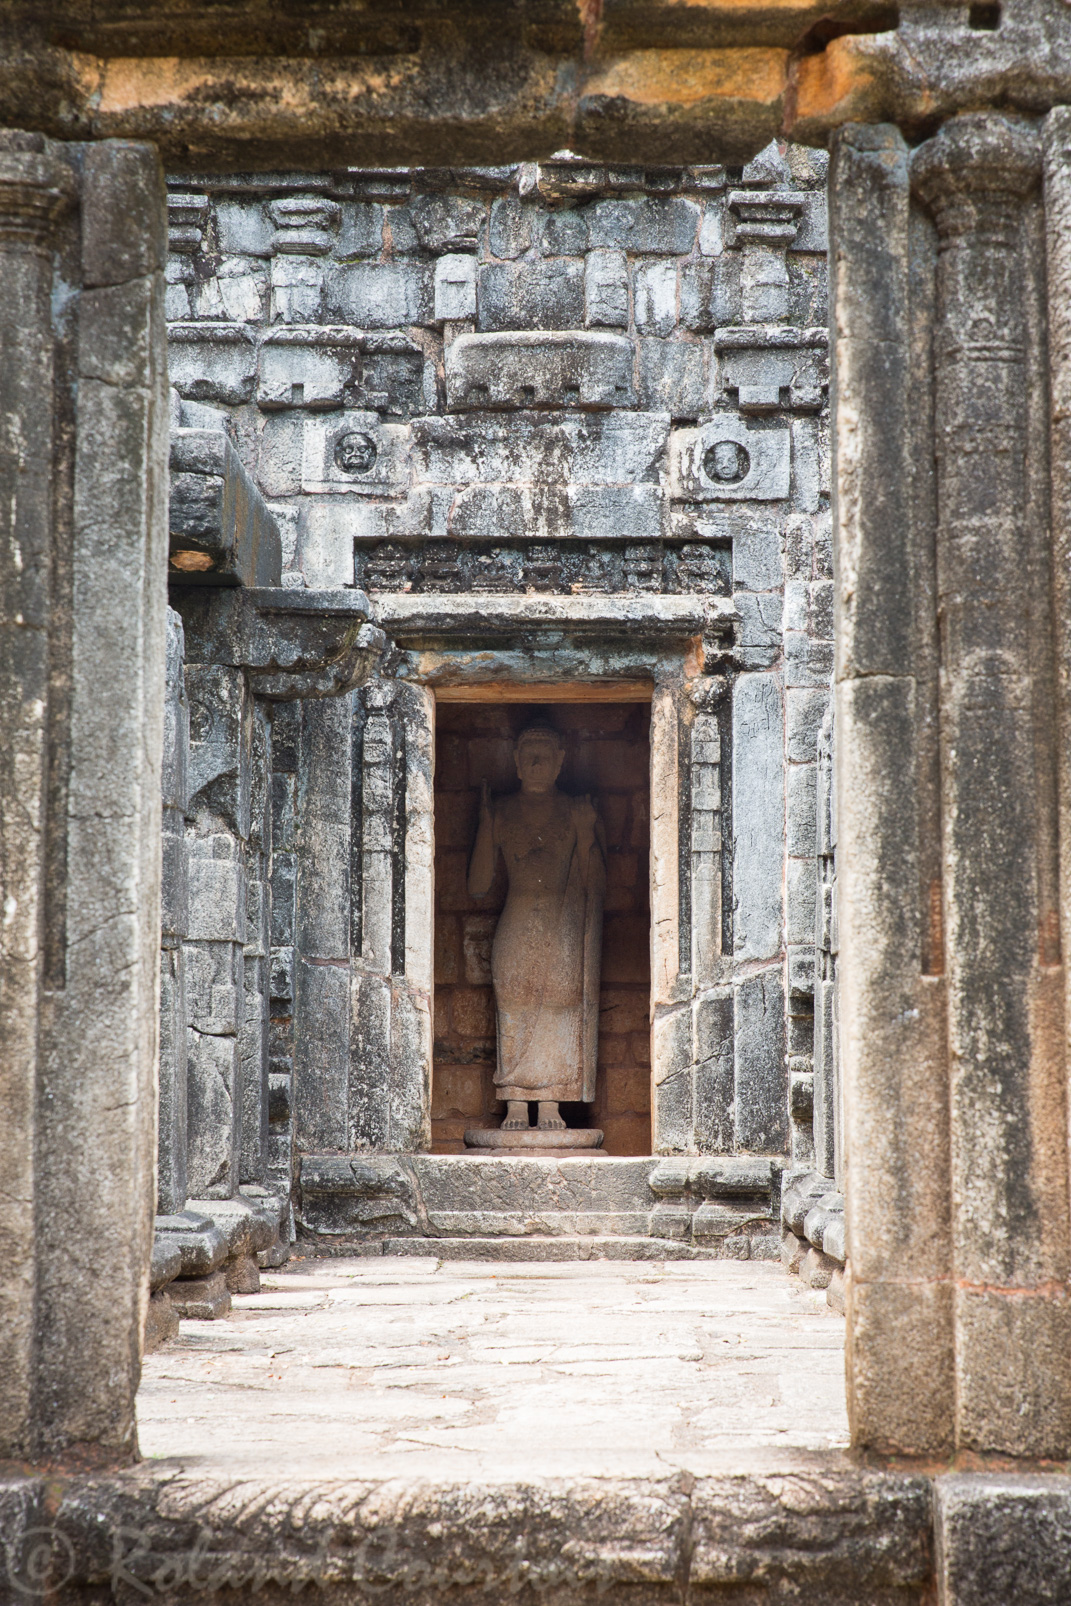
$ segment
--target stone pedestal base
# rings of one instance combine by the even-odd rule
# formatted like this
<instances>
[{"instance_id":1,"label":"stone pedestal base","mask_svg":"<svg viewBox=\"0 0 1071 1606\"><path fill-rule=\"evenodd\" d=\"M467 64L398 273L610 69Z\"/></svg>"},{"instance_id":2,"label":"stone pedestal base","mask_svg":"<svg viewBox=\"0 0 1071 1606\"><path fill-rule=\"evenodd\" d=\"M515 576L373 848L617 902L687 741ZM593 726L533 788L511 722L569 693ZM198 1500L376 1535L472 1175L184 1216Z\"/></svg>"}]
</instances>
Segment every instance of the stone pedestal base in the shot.
<instances>
[{"instance_id":1,"label":"stone pedestal base","mask_svg":"<svg viewBox=\"0 0 1071 1606\"><path fill-rule=\"evenodd\" d=\"M536 1128L510 1130L494 1129L468 1129L464 1136L466 1150L491 1154L498 1158L511 1157L555 1158L604 1157L602 1149L603 1131L596 1129L573 1129L543 1130Z\"/></svg>"}]
</instances>

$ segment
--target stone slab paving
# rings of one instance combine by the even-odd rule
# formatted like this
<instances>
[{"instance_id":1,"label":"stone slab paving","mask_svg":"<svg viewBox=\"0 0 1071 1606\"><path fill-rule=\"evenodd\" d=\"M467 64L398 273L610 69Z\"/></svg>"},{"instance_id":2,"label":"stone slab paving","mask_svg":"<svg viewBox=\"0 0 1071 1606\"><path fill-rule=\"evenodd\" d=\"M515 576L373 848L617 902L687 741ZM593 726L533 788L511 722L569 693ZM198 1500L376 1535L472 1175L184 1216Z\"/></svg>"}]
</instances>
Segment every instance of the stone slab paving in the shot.
<instances>
[{"instance_id":1,"label":"stone slab paving","mask_svg":"<svg viewBox=\"0 0 1071 1606\"><path fill-rule=\"evenodd\" d=\"M843 1321L775 1265L741 1262L513 1264L384 1257L373 1260L305 1259L265 1276L260 1294L235 1297L233 1316L218 1322L183 1321L180 1339L146 1359L137 1407L143 1455L211 1473L454 1479L588 1477L663 1478L677 1470L703 1476L755 1451L839 1451L849 1441L844 1396Z\"/></svg>"}]
</instances>

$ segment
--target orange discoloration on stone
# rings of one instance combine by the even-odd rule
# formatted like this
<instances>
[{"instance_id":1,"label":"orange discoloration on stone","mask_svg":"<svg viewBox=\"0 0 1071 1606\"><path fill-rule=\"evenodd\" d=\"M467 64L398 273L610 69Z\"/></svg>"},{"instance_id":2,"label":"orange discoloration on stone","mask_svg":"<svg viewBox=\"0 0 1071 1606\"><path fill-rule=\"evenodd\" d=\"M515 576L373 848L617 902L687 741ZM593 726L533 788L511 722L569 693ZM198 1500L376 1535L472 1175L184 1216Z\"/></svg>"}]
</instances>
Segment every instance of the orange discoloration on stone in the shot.
<instances>
[{"instance_id":1,"label":"orange discoloration on stone","mask_svg":"<svg viewBox=\"0 0 1071 1606\"><path fill-rule=\"evenodd\" d=\"M734 100L769 105L777 102L784 92L789 51L783 49L746 48L714 50L641 50L606 64L588 79L582 92L586 98L600 96L625 99L641 106L690 106L709 100Z\"/></svg>"},{"instance_id":2,"label":"orange discoloration on stone","mask_svg":"<svg viewBox=\"0 0 1071 1606\"><path fill-rule=\"evenodd\" d=\"M387 71L358 60L313 61L160 57L156 58L113 58L101 64L101 82L97 113L101 118L111 118L144 108L201 104L216 98L221 119L228 122L241 104L272 99L279 119L303 116L321 120L325 102L352 101L362 96L388 94L413 75L402 67Z\"/></svg>"},{"instance_id":3,"label":"orange discoloration on stone","mask_svg":"<svg viewBox=\"0 0 1071 1606\"><path fill-rule=\"evenodd\" d=\"M800 59L795 69L793 122L817 122L833 125L849 120L860 101L865 99L875 82L874 74L860 57L857 40L847 38L833 41L821 53Z\"/></svg>"}]
</instances>

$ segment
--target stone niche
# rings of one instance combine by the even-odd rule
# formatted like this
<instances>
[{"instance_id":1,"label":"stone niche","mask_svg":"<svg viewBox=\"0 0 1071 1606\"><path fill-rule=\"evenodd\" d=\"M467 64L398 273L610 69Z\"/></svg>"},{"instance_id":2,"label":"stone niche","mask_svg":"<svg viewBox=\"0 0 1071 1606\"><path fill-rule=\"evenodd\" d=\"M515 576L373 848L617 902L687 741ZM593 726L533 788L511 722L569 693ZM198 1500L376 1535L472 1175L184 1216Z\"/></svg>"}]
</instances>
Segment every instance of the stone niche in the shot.
<instances>
[{"instance_id":1,"label":"stone niche","mask_svg":"<svg viewBox=\"0 0 1071 1606\"><path fill-rule=\"evenodd\" d=\"M491 943L507 889L501 862L490 894L475 900L467 894L466 871L475 836L481 783L485 778L496 796L517 789L512 747L517 734L535 718L548 719L560 732L567 752L559 784L568 795L591 794L607 839L607 880L603 940L596 1102L562 1107L569 1126L602 1128L605 1153L622 1156L651 1154L649 811L650 783L650 702L501 703L444 701L436 707L435 819L435 957L432 1149L436 1153L461 1153L465 1127L498 1124L503 1114L493 1083L496 1052L494 1001L490 968Z\"/></svg>"}]
</instances>

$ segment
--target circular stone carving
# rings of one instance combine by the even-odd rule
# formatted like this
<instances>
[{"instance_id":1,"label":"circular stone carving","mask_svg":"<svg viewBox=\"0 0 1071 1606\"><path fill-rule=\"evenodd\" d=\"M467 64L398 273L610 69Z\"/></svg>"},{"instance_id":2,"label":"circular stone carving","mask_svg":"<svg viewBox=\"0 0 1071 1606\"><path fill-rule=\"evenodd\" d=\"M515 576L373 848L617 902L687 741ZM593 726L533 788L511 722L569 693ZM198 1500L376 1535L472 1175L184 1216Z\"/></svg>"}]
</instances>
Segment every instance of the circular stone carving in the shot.
<instances>
[{"instance_id":1,"label":"circular stone carving","mask_svg":"<svg viewBox=\"0 0 1071 1606\"><path fill-rule=\"evenodd\" d=\"M376 443L368 433L358 432L350 432L340 437L336 442L334 448L334 461L339 470L347 474L356 475L368 473L375 464L377 453Z\"/></svg>"},{"instance_id":2,"label":"circular stone carving","mask_svg":"<svg viewBox=\"0 0 1071 1606\"><path fill-rule=\"evenodd\" d=\"M746 477L750 469L750 457L745 448L736 441L724 440L710 445L704 454L703 463L704 471L709 479L716 483L738 483Z\"/></svg>"}]
</instances>

